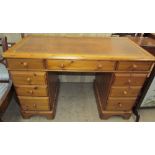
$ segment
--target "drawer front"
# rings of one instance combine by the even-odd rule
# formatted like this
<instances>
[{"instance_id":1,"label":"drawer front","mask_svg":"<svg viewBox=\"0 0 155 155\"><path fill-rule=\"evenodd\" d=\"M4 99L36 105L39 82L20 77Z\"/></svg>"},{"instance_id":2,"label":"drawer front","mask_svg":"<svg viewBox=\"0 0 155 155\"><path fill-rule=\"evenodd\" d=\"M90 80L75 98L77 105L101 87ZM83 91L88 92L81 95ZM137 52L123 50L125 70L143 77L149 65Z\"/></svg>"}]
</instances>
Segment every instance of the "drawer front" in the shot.
<instances>
[{"instance_id":1,"label":"drawer front","mask_svg":"<svg viewBox=\"0 0 155 155\"><path fill-rule=\"evenodd\" d=\"M108 103L106 107L106 110L119 111L127 111L131 110L135 103L136 99L134 98L109 98Z\"/></svg>"},{"instance_id":2,"label":"drawer front","mask_svg":"<svg viewBox=\"0 0 155 155\"><path fill-rule=\"evenodd\" d=\"M21 86L16 86L16 89L17 95L22 96L40 96L38 97L44 96L48 96L48 91L47 86L34 86L28 85L24 86L25 85Z\"/></svg>"},{"instance_id":3,"label":"drawer front","mask_svg":"<svg viewBox=\"0 0 155 155\"><path fill-rule=\"evenodd\" d=\"M103 71L101 70L107 71L105 70L110 71L115 69L115 62L109 61L92 61L88 60L90 61L80 60L47 60L47 69L54 70L71 70L76 71L80 70L81 72L81 70L88 71L86 70L91 71Z\"/></svg>"},{"instance_id":4,"label":"drawer front","mask_svg":"<svg viewBox=\"0 0 155 155\"><path fill-rule=\"evenodd\" d=\"M113 86L142 86L144 83L147 76L147 74L124 74L116 73L115 76L114 83L113 81Z\"/></svg>"},{"instance_id":5,"label":"drawer front","mask_svg":"<svg viewBox=\"0 0 155 155\"><path fill-rule=\"evenodd\" d=\"M30 84L39 85L45 85L47 81L46 80L46 72L31 72L15 71L11 71L11 75L14 85L32 85Z\"/></svg>"},{"instance_id":6,"label":"drawer front","mask_svg":"<svg viewBox=\"0 0 155 155\"><path fill-rule=\"evenodd\" d=\"M23 110L28 110L26 111L31 110L33 111L37 110L39 111L50 110L49 102L49 98L47 97L26 97L20 96L18 97L20 102L20 103Z\"/></svg>"},{"instance_id":7,"label":"drawer front","mask_svg":"<svg viewBox=\"0 0 155 155\"><path fill-rule=\"evenodd\" d=\"M113 97L134 97L138 96L141 89L141 87L112 87L110 92L110 96Z\"/></svg>"},{"instance_id":8,"label":"drawer front","mask_svg":"<svg viewBox=\"0 0 155 155\"><path fill-rule=\"evenodd\" d=\"M152 65L152 62L119 62L117 70L124 71L149 71Z\"/></svg>"},{"instance_id":9,"label":"drawer front","mask_svg":"<svg viewBox=\"0 0 155 155\"><path fill-rule=\"evenodd\" d=\"M7 59L8 68L11 69L21 69L25 70L30 69L42 69L46 68L44 66L43 60L39 59L38 60L36 59Z\"/></svg>"}]
</instances>

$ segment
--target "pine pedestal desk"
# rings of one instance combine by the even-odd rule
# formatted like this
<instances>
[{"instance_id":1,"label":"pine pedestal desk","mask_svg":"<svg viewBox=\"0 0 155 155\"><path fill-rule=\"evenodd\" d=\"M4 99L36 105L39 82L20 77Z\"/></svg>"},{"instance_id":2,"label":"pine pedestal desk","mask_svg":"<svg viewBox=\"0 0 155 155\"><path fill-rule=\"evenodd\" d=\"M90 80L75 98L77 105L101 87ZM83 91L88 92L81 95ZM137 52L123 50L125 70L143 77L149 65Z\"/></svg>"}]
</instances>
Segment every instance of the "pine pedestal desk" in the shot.
<instances>
[{"instance_id":1,"label":"pine pedestal desk","mask_svg":"<svg viewBox=\"0 0 155 155\"><path fill-rule=\"evenodd\" d=\"M19 42L2 55L6 58L9 71L11 75L18 99L20 104L20 108L23 118L28 118L34 115L43 115L50 119L54 118L56 112L56 108L59 86L59 81L58 76L60 72L87 72L95 73L96 76L94 82L94 90L96 98L100 119L106 119L112 116L117 115L127 119L132 115L132 109L136 102L141 92L141 89L146 79L149 75L154 64L155 60L153 56L143 49L127 38L111 37L104 38L98 37L62 37L40 36L28 36Z\"/></svg>"}]
</instances>

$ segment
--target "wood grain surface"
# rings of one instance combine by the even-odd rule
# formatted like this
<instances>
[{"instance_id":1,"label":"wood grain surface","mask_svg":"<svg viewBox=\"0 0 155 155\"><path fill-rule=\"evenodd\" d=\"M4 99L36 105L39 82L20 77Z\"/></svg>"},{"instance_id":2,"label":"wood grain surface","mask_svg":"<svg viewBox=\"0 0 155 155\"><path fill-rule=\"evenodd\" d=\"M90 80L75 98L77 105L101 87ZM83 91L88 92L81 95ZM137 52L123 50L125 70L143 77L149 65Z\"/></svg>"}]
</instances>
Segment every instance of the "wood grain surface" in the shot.
<instances>
[{"instance_id":1,"label":"wood grain surface","mask_svg":"<svg viewBox=\"0 0 155 155\"><path fill-rule=\"evenodd\" d=\"M154 57L135 43L129 39L128 38L112 37L61 37L41 36L28 36L15 45L2 55L6 58L38 58L43 59L41 58L56 59L67 59L65 58L72 59L84 59L89 60L87 59L104 60L135 60L154 61L155 59Z\"/></svg>"}]
</instances>

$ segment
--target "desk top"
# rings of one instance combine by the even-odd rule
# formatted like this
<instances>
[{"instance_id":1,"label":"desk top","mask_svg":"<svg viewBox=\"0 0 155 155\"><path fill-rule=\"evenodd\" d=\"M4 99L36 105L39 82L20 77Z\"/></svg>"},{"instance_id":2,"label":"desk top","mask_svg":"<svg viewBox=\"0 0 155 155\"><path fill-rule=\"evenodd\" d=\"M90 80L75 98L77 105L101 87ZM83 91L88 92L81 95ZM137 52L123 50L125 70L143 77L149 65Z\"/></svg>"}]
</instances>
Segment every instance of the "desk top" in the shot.
<instances>
[{"instance_id":1,"label":"desk top","mask_svg":"<svg viewBox=\"0 0 155 155\"><path fill-rule=\"evenodd\" d=\"M49 59L76 59L107 60L133 60L142 61L140 60L149 61L155 61L155 58L150 54L128 38L118 37L61 37L41 36L30 36L26 37L11 48L2 55L6 58L29 58L44 59L42 58Z\"/></svg>"}]
</instances>

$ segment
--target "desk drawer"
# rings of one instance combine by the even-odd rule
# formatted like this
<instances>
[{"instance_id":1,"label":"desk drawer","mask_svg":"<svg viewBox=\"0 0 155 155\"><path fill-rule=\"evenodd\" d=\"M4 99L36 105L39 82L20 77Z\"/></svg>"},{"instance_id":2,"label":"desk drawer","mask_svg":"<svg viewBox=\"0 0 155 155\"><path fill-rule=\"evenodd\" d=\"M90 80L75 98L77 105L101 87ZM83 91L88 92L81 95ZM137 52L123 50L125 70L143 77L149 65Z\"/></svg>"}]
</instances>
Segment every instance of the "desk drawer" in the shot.
<instances>
[{"instance_id":1,"label":"desk drawer","mask_svg":"<svg viewBox=\"0 0 155 155\"><path fill-rule=\"evenodd\" d=\"M115 76L114 83L113 81L113 86L142 86L144 83L147 76L147 74L134 74L116 73Z\"/></svg>"},{"instance_id":2,"label":"desk drawer","mask_svg":"<svg viewBox=\"0 0 155 155\"><path fill-rule=\"evenodd\" d=\"M44 65L43 60L39 59L38 60L36 59L7 59L8 68L11 69L25 69L23 70L32 69L44 69Z\"/></svg>"},{"instance_id":3,"label":"desk drawer","mask_svg":"<svg viewBox=\"0 0 155 155\"><path fill-rule=\"evenodd\" d=\"M152 65L152 62L119 62L117 70L124 71L149 71Z\"/></svg>"},{"instance_id":4,"label":"desk drawer","mask_svg":"<svg viewBox=\"0 0 155 155\"><path fill-rule=\"evenodd\" d=\"M76 71L81 70L88 71L86 70L91 71L103 71L101 70L107 71L105 70L110 71L115 69L115 62L111 61L97 61L91 60L93 61L89 60L88 61L84 60L47 60L47 69L54 70L74 70Z\"/></svg>"},{"instance_id":5,"label":"desk drawer","mask_svg":"<svg viewBox=\"0 0 155 155\"><path fill-rule=\"evenodd\" d=\"M30 84L37 85L45 85L47 83L46 78L46 72L28 72L24 71L26 72L22 71L11 71L11 75L14 85L32 85Z\"/></svg>"},{"instance_id":6,"label":"desk drawer","mask_svg":"<svg viewBox=\"0 0 155 155\"><path fill-rule=\"evenodd\" d=\"M137 97L138 96L141 89L141 87L112 87L110 92L110 96L113 97Z\"/></svg>"},{"instance_id":7,"label":"desk drawer","mask_svg":"<svg viewBox=\"0 0 155 155\"><path fill-rule=\"evenodd\" d=\"M23 110L28 110L26 111L31 110L29 111L37 110L41 111L50 110L49 102L49 98L47 97L26 97L20 96L18 97L20 102L20 103Z\"/></svg>"},{"instance_id":8,"label":"desk drawer","mask_svg":"<svg viewBox=\"0 0 155 155\"><path fill-rule=\"evenodd\" d=\"M106 110L117 111L123 111L121 110L126 111L127 111L131 110L135 103L136 99L137 98L109 98L108 103L106 107Z\"/></svg>"},{"instance_id":9,"label":"desk drawer","mask_svg":"<svg viewBox=\"0 0 155 155\"><path fill-rule=\"evenodd\" d=\"M21 86L16 86L16 89L17 95L22 96L39 96L37 97L44 96L48 96L48 91L47 86L40 86L26 85L19 85Z\"/></svg>"}]
</instances>

